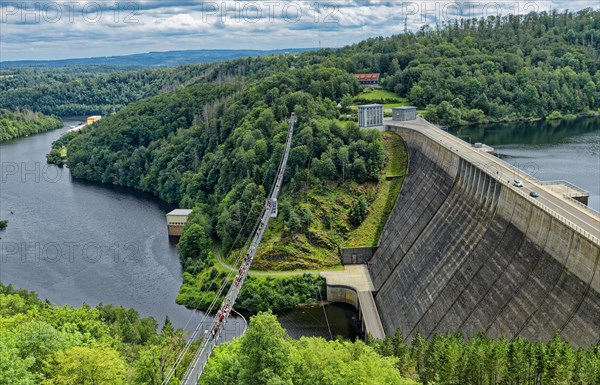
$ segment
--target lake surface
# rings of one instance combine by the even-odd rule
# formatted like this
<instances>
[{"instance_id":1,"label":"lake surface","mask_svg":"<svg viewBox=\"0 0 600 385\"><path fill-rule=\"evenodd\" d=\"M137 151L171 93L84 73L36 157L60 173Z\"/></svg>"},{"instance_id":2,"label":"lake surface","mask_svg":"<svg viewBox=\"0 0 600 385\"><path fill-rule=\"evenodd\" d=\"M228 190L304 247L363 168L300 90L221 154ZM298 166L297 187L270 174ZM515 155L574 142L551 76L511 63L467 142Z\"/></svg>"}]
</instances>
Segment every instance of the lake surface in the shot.
<instances>
[{"instance_id":1,"label":"lake surface","mask_svg":"<svg viewBox=\"0 0 600 385\"><path fill-rule=\"evenodd\" d=\"M498 156L519 169L543 181L560 180L566 180L582 188L590 193L589 206L600 212L600 117L553 121L542 121L522 123L490 124L462 128L452 133L471 143L482 142L495 148Z\"/></svg>"},{"instance_id":2,"label":"lake surface","mask_svg":"<svg viewBox=\"0 0 600 385\"><path fill-rule=\"evenodd\" d=\"M53 142L79 120L65 119L65 128L0 144L0 218L9 220L8 228L0 234L0 280L7 284L37 292L40 298L59 305L67 304L77 306L86 303L93 306L101 302L135 308L143 316L152 316L160 323L168 316L176 327L193 329L203 316L202 312L193 312L174 303L182 280L182 273L175 242L168 238L165 215L172 208L152 195L129 189L72 180L69 169L46 164L45 156ZM330 336L322 307L310 307L285 313L280 316L283 326L296 338L302 335ZM357 334L352 320L353 312L343 305L334 304L326 307L333 336L340 335L352 338ZM228 333L234 335L243 325L241 318L228 323Z\"/></svg>"}]
</instances>

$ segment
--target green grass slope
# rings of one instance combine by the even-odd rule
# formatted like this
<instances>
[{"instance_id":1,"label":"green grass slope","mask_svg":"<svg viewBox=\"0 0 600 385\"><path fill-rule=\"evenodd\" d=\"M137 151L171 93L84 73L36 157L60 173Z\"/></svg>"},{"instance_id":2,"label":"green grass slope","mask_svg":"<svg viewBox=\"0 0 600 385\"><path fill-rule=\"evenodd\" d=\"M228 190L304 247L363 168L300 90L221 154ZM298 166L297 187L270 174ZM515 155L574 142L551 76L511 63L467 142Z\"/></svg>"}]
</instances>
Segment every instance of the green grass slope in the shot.
<instances>
[{"instance_id":1,"label":"green grass slope","mask_svg":"<svg viewBox=\"0 0 600 385\"><path fill-rule=\"evenodd\" d=\"M272 221L255 260L253 267L259 270L297 270L301 269L314 270L339 266L339 247L373 246L377 244L380 235L398 196L406 173L408 157L404 144L400 136L390 131L382 134L386 161L380 182L359 184L355 182L324 183L309 186L298 192L294 198L299 203L298 210L312 214L298 231L293 231L286 223L289 213L285 201L281 216ZM360 196L364 196L368 204L368 213L360 225L354 226L349 220L349 211Z\"/></svg>"}]
</instances>

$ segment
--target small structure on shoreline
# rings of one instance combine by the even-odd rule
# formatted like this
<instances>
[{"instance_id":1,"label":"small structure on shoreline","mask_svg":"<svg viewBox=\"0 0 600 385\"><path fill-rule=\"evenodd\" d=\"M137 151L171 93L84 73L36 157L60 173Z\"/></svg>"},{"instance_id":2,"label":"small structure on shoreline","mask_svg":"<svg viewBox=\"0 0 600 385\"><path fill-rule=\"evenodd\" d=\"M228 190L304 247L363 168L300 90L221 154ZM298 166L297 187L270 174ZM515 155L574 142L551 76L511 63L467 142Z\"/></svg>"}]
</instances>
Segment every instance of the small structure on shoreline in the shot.
<instances>
[{"instance_id":1,"label":"small structure on shoreline","mask_svg":"<svg viewBox=\"0 0 600 385\"><path fill-rule=\"evenodd\" d=\"M188 218L192 211L193 210L187 209L175 209L166 215L168 227L168 232L169 236L181 236L187 222Z\"/></svg>"},{"instance_id":2,"label":"small structure on shoreline","mask_svg":"<svg viewBox=\"0 0 600 385\"><path fill-rule=\"evenodd\" d=\"M97 115L93 116L91 116L87 118L87 125L90 125L97 121L101 120L102 118L101 116Z\"/></svg>"},{"instance_id":3,"label":"small structure on shoreline","mask_svg":"<svg viewBox=\"0 0 600 385\"><path fill-rule=\"evenodd\" d=\"M75 125L70 127L70 129L66 132L75 132L80 131L85 127L88 125L85 123L80 123L82 124Z\"/></svg>"}]
</instances>

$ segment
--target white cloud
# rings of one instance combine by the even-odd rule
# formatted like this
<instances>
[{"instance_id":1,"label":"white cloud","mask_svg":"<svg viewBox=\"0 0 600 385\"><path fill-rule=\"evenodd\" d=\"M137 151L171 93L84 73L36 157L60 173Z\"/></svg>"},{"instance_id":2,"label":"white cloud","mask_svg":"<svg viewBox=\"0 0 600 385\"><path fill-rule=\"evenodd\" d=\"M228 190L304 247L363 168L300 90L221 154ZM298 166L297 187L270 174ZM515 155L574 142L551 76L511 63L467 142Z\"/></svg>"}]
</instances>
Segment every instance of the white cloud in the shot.
<instances>
[{"instance_id":1,"label":"white cloud","mask_svg":"<svg viewBox=\"0 0 600 385\"><path fill-rule=\"evenodd\" d=\"M51 59L73 57L106 56L141 52L189 49L230 48L272 49L302 47L315 47L322 41L323 46L340 46L373 36L384 36L403 32L405 20L409 29L415 30L427 23L452 22L458 17L478 17L498 14L523 13L533 10L600 8L600 0L480 1L457 2L448 0L407 2L379 0L351 0L318 2L315 8L315 0L298 0L248 1L220 0L213 2L197 0L181 1L172 0L100 1L79 0L75 6L68 6L69 0L61 1L35 1L1 2L0 54L2 60L37 59ZM56 17L58 8L62 13L62 17Z\"/></svg>"}]
</instances>

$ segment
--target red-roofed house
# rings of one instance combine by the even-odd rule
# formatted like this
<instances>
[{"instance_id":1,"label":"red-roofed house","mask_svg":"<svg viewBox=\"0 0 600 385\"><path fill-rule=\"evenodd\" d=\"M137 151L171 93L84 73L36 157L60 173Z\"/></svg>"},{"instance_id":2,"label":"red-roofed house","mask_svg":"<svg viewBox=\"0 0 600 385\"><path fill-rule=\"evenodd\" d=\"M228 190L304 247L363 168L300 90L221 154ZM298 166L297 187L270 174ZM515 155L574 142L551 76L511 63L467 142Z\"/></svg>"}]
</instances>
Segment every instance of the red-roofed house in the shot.
<instances>
[{"instance_id":1,"label":"red-roofed house","mask_svg":"<svg viewBox=\"0 0 600 385\"><path fill-rule=\"evenodd\" d=\"M361 85L379 85L380 83L380 74L378 73L371 73L367 74L356 74L354 75Z\"/></svg>"}]
</instances>

